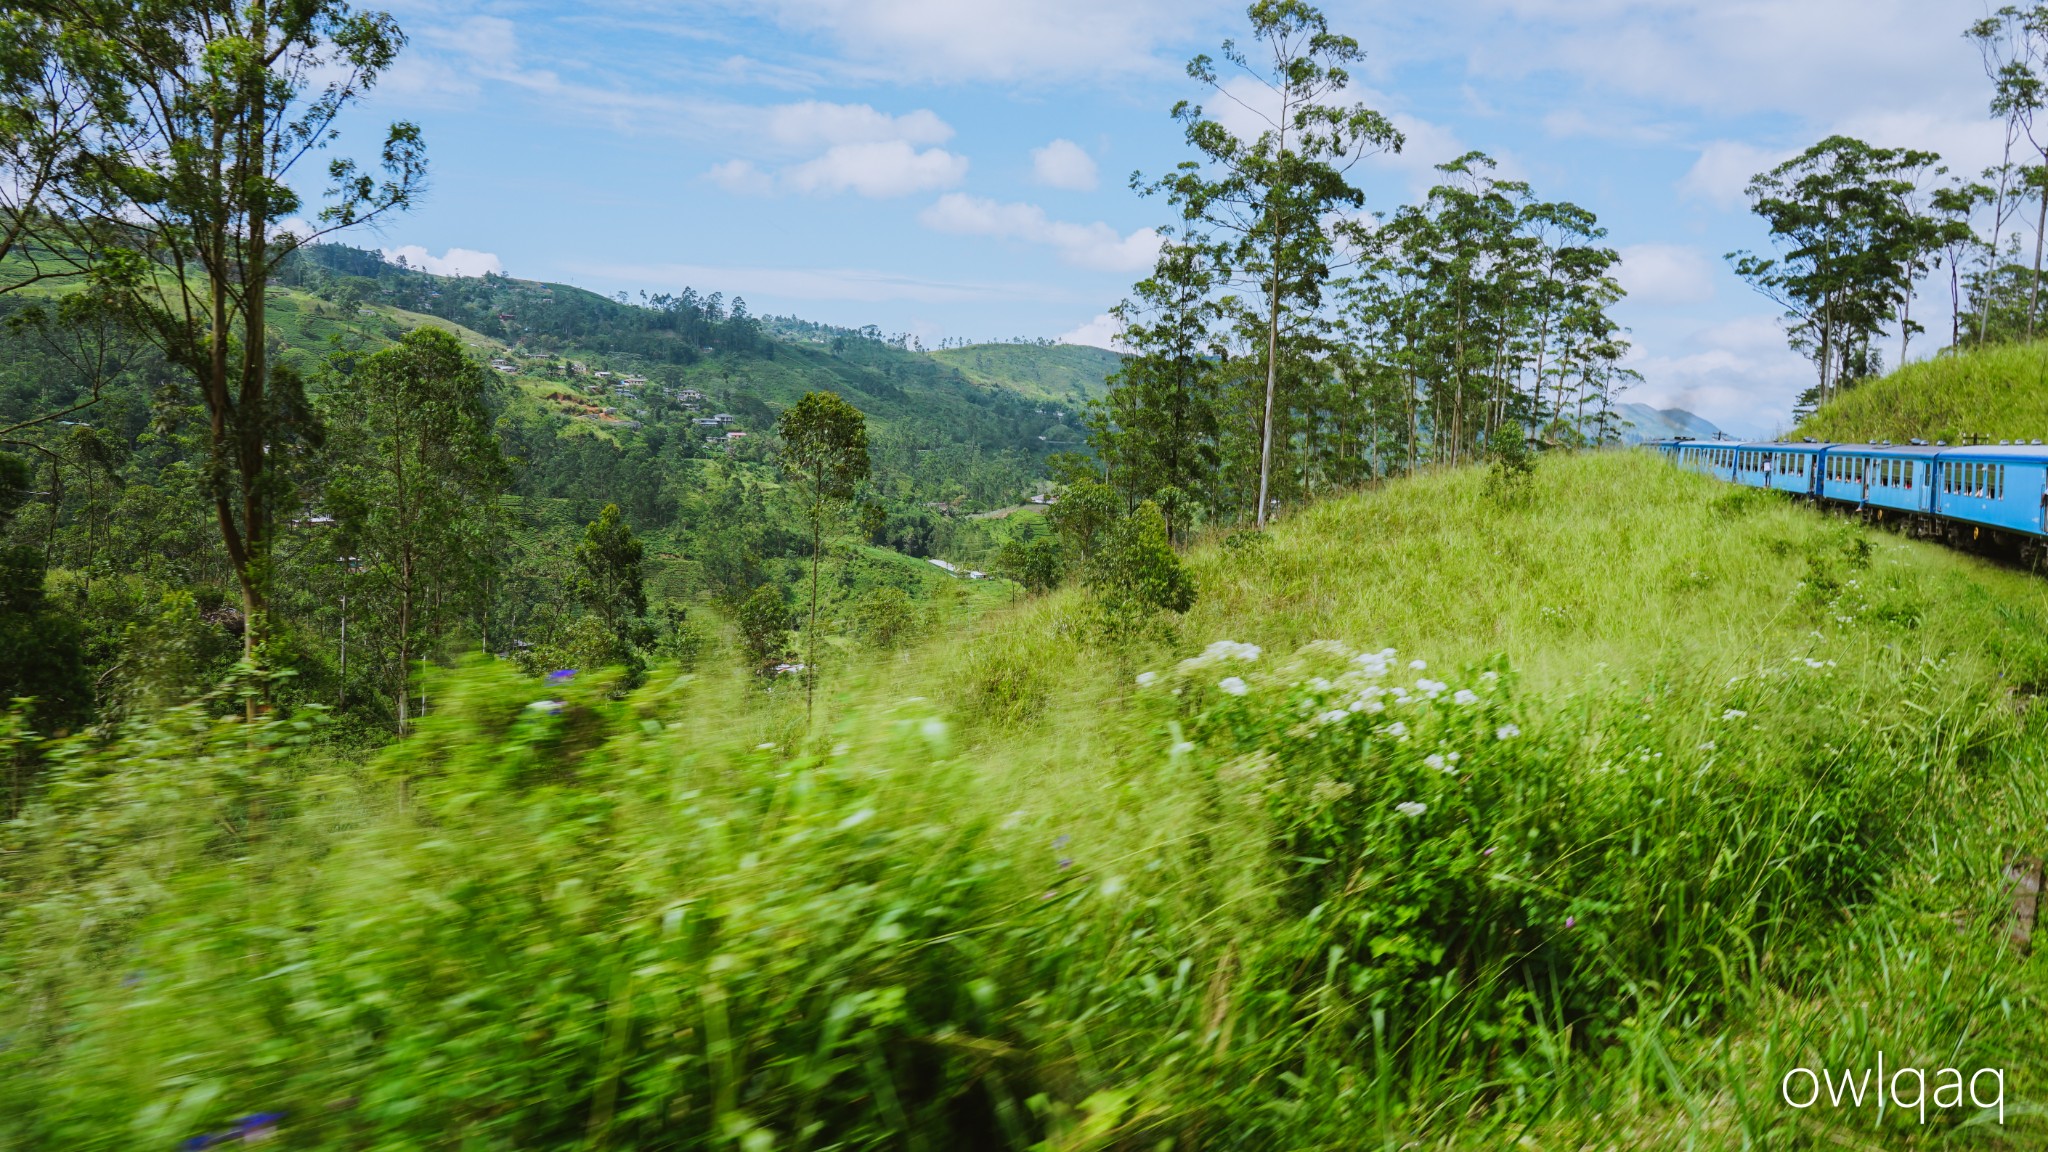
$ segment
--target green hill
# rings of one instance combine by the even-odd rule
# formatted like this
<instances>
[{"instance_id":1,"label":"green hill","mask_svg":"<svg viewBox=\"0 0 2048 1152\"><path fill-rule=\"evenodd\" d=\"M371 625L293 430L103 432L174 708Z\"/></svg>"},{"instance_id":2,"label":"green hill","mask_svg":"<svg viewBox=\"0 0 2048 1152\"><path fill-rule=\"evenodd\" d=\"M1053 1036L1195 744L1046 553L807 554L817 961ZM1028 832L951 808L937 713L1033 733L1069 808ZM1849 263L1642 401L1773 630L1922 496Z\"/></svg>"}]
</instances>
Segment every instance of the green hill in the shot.
<instances>
[{"instance_id":1,"label":"green hill","mask_svg":"<svg viewBox=\"0 0 2048 1152\"><path fill-rule=\"evenodd\" d=\"M1619 453L1546 460L1519 496L1470 469L1392 485L1193 552L1201 599L1166 635L1131 647L1095 638L1082 592L1069 588L948 629L917 650L839 660L807 733L801 693L754 690L710 660L618 699L598 675L544 688L497 665L438 676L421 734L361 766L284 722L262 733L181 713L112 742L49 746L54 786L0 837L0 1039L0 1091L0 1148L166 1146L254 1111L285 1112L285 1146L1146 1148L2031 1147L2046 1135L2031 1089L2048 1075L2048 975L2005 950L2004 854L2041 851L2048 589L2035 579ZM1783 1108L1772 1099L1790 1066L1861 1067L1881 1049L1897 1064L2004 1069L2006 1117L1912 1113Z\"/></svg>"},{"instance_id":2,"label":"green hill","mask_svg":"<svg viewBox=\"0 0 2048 1152\"><path fill-rule=\"evenodd\" d=\"M1842 442L1905 441L1914 438L1961 443L1967 436L1994 441L2048 439L2048 343L2000 345L1945 354L1906 366L1882 378L1863 383L1830 402L1803 422L1795 434Z\"/></svg>"},{"instance_id":3,"label":"green hill","mask_svg":"<svg viewBox=\"0 0 2048 1152\"><path fill-rule=\"evenodd\" d=\"M1064 404L1073 409L1107 394L1106 379L1121 366L1123 356L1110 350L1078 345L1000 343L963 346L929 353L934 360L954 368L976 383L1007 389L1036 399Z\"/></svg>"},{"instance_id":4,"label":"green hill","mask_svg":"<svg viewBox=\"0 0 2048 1152\"><path fill-rule=\"evenodd\" d=\"M566 285L496 276L457 278L435 276L386 263L377 252L321 244L302 251L280 277L288 301L313 300L297 314L318 317L295 331L289 322L280 323L287 347L308 355L324 353L335 324L343 320L363 329L374 343L428 321L455 329L484 353L508 355L518 377L565 382L582 398L631 418L660 413L650 398L693 389L742 418L737 427L759 433L780 409L813 389L839 392L866 414L878 438L913 456L947 446L970 452L1015 454L1018 487L1029 480L1051 448L1039 437L1059 420L1036 393L973 377L938 359L886 342L873 330L838 329L786 318L758 318L747 313L743 303L686 291L627 302ZM655 386L619 403L595 401L626 375L642 376Z\"/></svg>"}]
</instances>

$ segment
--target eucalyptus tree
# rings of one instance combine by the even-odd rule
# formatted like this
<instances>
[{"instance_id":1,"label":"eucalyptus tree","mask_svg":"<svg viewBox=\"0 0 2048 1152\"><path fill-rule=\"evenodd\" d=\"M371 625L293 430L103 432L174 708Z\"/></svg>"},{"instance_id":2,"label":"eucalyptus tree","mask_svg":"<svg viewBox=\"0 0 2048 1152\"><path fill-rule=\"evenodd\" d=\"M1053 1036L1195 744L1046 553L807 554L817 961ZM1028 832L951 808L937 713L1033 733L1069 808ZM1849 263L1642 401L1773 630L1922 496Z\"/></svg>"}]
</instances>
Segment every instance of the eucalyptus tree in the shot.
<instances>
[{"instance_id":1,"label":"eucalyptus tree","mask_svg":"<svg viewBox=\"0 0 2048 1152\"><path fill-rule=\"evenodd\" d=\"M2022 197L2016 194L2025 183L2025 165L2015 164L2014 155L2022 139L2035 140L2033 124L2043 105L2044 93L2040 67L2045 6L2037 0L2028 6L2006 5L1968 26L1964 35L1977 45L1992 92L1988 112L2000 122L2004 134L2000 163L1986 169L1984 178L1992 180L1992 211L1985 284L1994 282L2006 224L2015 216ZM1980 302L1978 340L1981 345L1991 327L1991 298L1987 293ZM2041 259L2037 243L2034 282L2038 284ZM2048 196L2043 196L2043 224L2048 224Z\"/></svg>"},{"instance_id":2,"label":"eucalyptus tree","mask_svg":"<svg viewBox=\"0 0 2048 1152\"><path fill-rule=\"evenodd\" d=\"M424 185L424 150L417 128L403 121L389 126L381 146L381 177L344 158L329 162L326 203L310 214L291 184L301 164L338 138L338 124L396 58L406 39L389 14L357 11L340 0L48 0L44 8L70 50L96 61L100 81L115 90L90 128L59 208L39 218L51 227L53 244L195 383L206 420L204 487L244 603L244 657L256 662L265 630L273 516L280 489L271 467L281 419L266 337L266 292L273 273L295 247L326 232L364 223L410 206Z\"/></svg>"},{"instance_id":3,"label":"eucalyptus tree","mask_svg":"<svg viewBox=\"0 0 2048 1152\"><path fill-rule=\"evenodd\" d=\"M1913 175L1939 159L1931 153L1875 147L1848 136L1832 136L1751 181L1747 191L1754 211L1767 222L1779 250L1773 257L1735 251L1728 258L1738 274L1787 311L1789 341L1813 360L1817 369L1816 403L1825 403L1847 382L1875 373L1877 362L1871 341L1894 317L1929 240L1908 207Z\"/></svg>"},{"instance_id":4,"label":"eucalyptus tree","mask_svg":"<svg viewBox=\"0 0 2048 1152\"><path fill-rule=\"evenodd\" d=\"M339 542L362 566L361 579L381 593L363 613L386 641L398 732L409 729L408 684L415 660L485 593L500 530L497 503L510 475L485 401L492 377L449 332L423 326L357 364L346 385L331 392L332 474L325 494L340 531Z\"/></svg>"},{"instance_id":5,"label":"eucalyptus tree","mask_svg":"<svg viewBox=\"0 0 2048 1152\"><path fill-rule=\"evenodd\" d=\"M1322 292L1337 254L1335 237L1346 216L1362 207L1365 196L1348 180L1348 170L1365 156L1400 148L1404 139L1385 116L1361 104L1337 105L1350 84L1349 69L1366 55L1355 39L1331 32L1321 11L1302 0L1256 0L1246 9L1255 44L1250 54L1227 40L1220 53L1223 67L1206 54L1193 58L1186 71L1232 108L1228 117L1215 118L1194 102L1181 100L1172 111L1196 156L1154 182L1133 176L1134 188L1167 196L1189 227L1221 239L1237 280L1259 290L1265 378L1259 436L1257 525L1263 528L1268 518L1277 394L1280 389L1283 338L1305 317L1322 309ZM1256 133L1249 140L1224 123L1232 119Z\"/></svg>"},{"instance_id":6,"label":"eucalyptus tree","mask_svg":"<svg viewBox=\"0 0 2048 1152\"><path fill-rule=\"evenodd\" d=\"M114 64L88 39L67 35L68 25L48 3L0 3L0 268L0 292L7 292L68 272L71 266L41 249L51 212L63 202L66 185L78 178L89 142L128 125L128 111L111 73Z\"/></svg>"},{"instance_id":7,"label":"eucalyptus tree","mask_svg":"<svg viewBox=\"0 0 2048 1152\"><path fill-rule=\"evenodd\" d=\"M1214 330L1222 309L1214 294L1223 272L1217 251L1198 237L1167 241L1161 250L1152 275L1134 285L1133 294L1112 311L1122 327L1121 342L1132 351L1109 380L1110 392L1089 418L1092 443L1108 469L1110 483L1123 492L1132 506L1170 490L1178 495L1161 501L1170 537L1181 538L1188 529L1189 512L1217 507L1211 479L1219 462L1219 333Z\"/></svg>"},{"instance_id":8,"label":"eucalyptus tree","mask_svg":"<svg viewBox=\"0 0 2048 1152\"><path fill-rule=\"evenodd\" d=\"M807 716L812 704L816 679L817 623L819 603L819 580L824 522L831 510L852 501L858 484L871 472L865 416L836 393L810 391L778 417L777 429L781 442L783 467L804 489L805 511L812 530L811 581L805 674Z\"/></svg>"},{"instance_id":9,"label":"eucalyptus tree","mask_svg":"<svg viewBox=\"0 0 2048 1152\"><path fill-rule=\"evenodd\" d=\"M1985 247L1974 223L1981 206L1995 202L1998 193L1988 185L1970 182L1958 177L1944 187L1935 189L1929 196L1929 210L1934 222L1934 239L1939 255L1939 261L1948 268L1951 305L1952 329L1951 348L1959 348L1962 342L1963 306L1963 267L1973 254Z\"/></svg>"},{"instance_id":10,"label":"eucalyptus tree","mask_svg":"<svg viewBox=\"0 0 2048 1152\"><path fill-rule=\"evenodd\" d=\"M1993 89L1990 111L2003 122L2006 141L2003 163L1995 170L2000 177L1994 211L2002 216L2008 202L2017 203L2023 190L2038 206L2031 280L2028 288L2027 335L2030 340L2036 329L2045 245L2048 241L2048 124L2041 123L2044 108L2048 107L2048 2L2037 0L2026 5L2006 5L1968 27L1966 35L1977 44ZM2015 167L2011 156L2020 138L2024 138L2038 162ZM1996 252L2002 219L1995 219L1991 247Z\"/></svg>"}]
</instances>

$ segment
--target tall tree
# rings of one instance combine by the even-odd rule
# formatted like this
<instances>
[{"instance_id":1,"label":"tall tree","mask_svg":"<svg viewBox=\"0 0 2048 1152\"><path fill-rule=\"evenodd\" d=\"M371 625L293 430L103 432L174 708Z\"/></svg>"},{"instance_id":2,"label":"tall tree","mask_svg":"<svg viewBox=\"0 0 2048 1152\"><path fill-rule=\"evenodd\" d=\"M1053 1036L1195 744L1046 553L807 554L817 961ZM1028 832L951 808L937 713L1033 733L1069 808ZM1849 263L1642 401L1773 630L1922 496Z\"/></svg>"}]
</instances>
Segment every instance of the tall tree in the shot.
<instances>
[{"instance_id":1,"label":"tall tree","mask_svg":"<svg viewBox=\"0 0 2048 1152\"><path fill-rule=\"evenodd\" d=\"M88 142L112 127L126 127L130 116L111 71L115 63L97 52L90 40L68 35L68 26L51 3L0 3L0 259L8 270L0 279L0 292L7 292L66 272L70 265L40 248L52 208L63 203L68 184L79 177Z\"/></svg>"},{"instance_id":2,"label":"tall tree","mask_svg":"<svg viewBox=\"0 0 2048 1152\"><path fill-rule=\"evenodd\" d=\"M1994 88L1988 111L2002 124L2003 146L2000 162L1984 172L1992 182L1992 215L1985 283L1990 283L1995 276L2006 224L2015 216L2021 198L2015 194L2025 184L2024 166L2015 164L2014 155L2022 138L2034 138L2033 123L2042 108L2044 91L2039 68L2044 5L2038 1L2028 6L2006 5L1968 27L1965 36L1977 45L1987 77ZM1978 325L1978 340L1981 345L1991 326L1991 293L1985 293ZM2038 285L2041 254L2037 243L2034 283ZM2048 193L2043 193L2043 223L2048 225Z\"/></svg>"},{"instance_id":3,"label":"tall tree","mask_svg":"<svg viewBox=\"0 0 2048 1152\"><path fill-rule=\"evenodd\" d=\"M1872 341L1897 313L1930 240L1910 210L1911 175L1939 160L1932 153L1875 147L1854 138L1833 135L1750 182L1752 209L1767 222L1780 253L1768 258L1741 251L1728 255L1736 273L1787 310L1788 337L1814 360L1818 376L1814 402L1825 403L1847 384L1877 371Z\"/></svg>"},{"instance_id":4,"label":"tall tree","mask_svg":"<svg viewBox=\"0 0 2048 1152\"><path fill-rule=\"evenodd\" d=\"M410 724L407 687L414 662L449 625L461 618L484 589L495 548L498 500L510 471L497 443L485 401L490 372L470 358L457 338L438 328L422 327L406 335L398 344L365 358L336 397L333 476L328 489L328 503L341 529L341 542L365 569L362 579L381 589L381 621L391 655L397 728L403 735Z\"/></svg>"},{"instance_id":5,"label":"tall tree","mask_svg":"<svg viewBox=\"0 0 2048 1152\"><path fill-rule=\"evenodd\" d=\"M620 652L630 659L635 649L652 639L644 620L647 611L642 572L644 548L616 504L606 504L597 519L587 526L575 554L578 570L574 581L577 595L591 611L597 614L617 639Z\"/></svg>"},{"instance_id":6,"label":"tall tree","mask_svg":"<svg viewBox=\"0 0 2048 1152\"><path fill-rule=\"evenodd\" d=\"M1122 324L1121 340L1132 352L1109 380L1110 392L1090 419L1093 444L1107 465L1111 481L1133 505L1172 489L1177 495L1163 502L1170 537L1185 535L1193 508L1214 508L1210 479L1218 462L1218 338L1212 327L1221 312L1213 295L1219 279L1214 251L1199 242L1181 241L1163 245L1153 275L1139 282L1113 313Z\"/></svg>"},{"instance_id":7,"label":"tall tree","mask_svg":"<svg viewBox=\"0 0 2048 1152\"><path fill-rule=\"evenodd\" d=\"M817 623L819 600L819 579L824 523L831 510L853 500L858 483L870 475L868 440L864 414L833 392L810 392L781 414L778 423L784 469L803 486L812 535L809 619L805 635L807 651L805 662L807 716L811 710L816 679Z\"/></svg>"},{"instance_id":8,"label":"tall tree","mask_svg":"<svg viewBox=\"0 0 2048 1152\"><path fill-rule=\"evenodd\" d=\"M90 132L61 208L47 215L55 244L195 382L205 416L208 457L201 476L243 601L245 658L258 660L268 600L272 523L279 487L269 469L284 406L274 393L266 324L266 291L279 262L306 239L408 207L423 185L424 153L417 129L404 122L391 125L382 147L382 180L339 158L328 164L329 195L314 224L285 227L303 208L291 182L299 163L338 137L337 123L397 57L405 38L389 14L356 11L343 0L145 0L119 5L97 0L47 0L64 40L103 65L118 94Z\"/></svg>"},{"instance_id":9,"label":"tall tree","mask_svg":"<svg viewBox=\"0 0 2048 1152\"><path fill-rule=\"evenodd\" d=\"M1187 66L1188 74L1235 107L1231 117L1252 123L1258 135L1247 141L1192 101L1180 101L1172 112L1197 156L1149 185L1134 175L1134 187L1147 193L1163 193L1193 229L1224 238L1236 274L1260 291L1264 348L1264 391L1259 430L1257 526L1268 522L1276 415L1285 334L1319 311L1344 213L1359 210L1365 195L1348 181L1348 170L1366 155L1400 148L1404 139L1385 116L1361 104L1337 106L1350 83L1349 69L1366 55L1354 39L1331 32L1321 11L1302 0L1255 0L1247 9L1258 59L1226 40L1220 53L1229 75L1208 55L1197 56Z\"/></svg>"}]
</instances>

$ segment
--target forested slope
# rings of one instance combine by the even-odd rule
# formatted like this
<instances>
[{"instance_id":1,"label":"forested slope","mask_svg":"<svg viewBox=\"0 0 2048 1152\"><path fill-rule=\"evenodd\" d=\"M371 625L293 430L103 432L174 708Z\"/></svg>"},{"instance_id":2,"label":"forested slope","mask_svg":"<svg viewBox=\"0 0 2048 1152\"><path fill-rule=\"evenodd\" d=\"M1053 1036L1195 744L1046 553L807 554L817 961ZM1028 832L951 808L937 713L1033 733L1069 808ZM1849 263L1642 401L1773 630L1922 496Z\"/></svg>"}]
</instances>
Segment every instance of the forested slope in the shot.
<instances>
[{"instance_id":1,"label":"forested slope","mask_svg":"<svg viewBox=\"0 0 2048 1152\"><path fill-rule=\"evenodd\" d=\"M784 487L773 442L777 413L809 391L834 391L864 413L874 470L828 533L821 626L846 642L911 635L1015 593L1001 580L960 589L928 557L993 571L1003 545L1043 532L1037 517L977 522L971 513L1015 505L1038 488L1049 453L1075 446L1057 408L964 375L876 334L784 321L764 327L739 306L689 293L631 304L571 288L498 277L447 279L400 268L362 250L319 245L295 255L268 294L266 313L282 403L275 486L277 658L295 671L280 700L333 701L370 729L390 725L397 611L379 565L362 560L353 527L387 506L346 497L382 473L374 453L349 448L361 423L361 372L417 328L440 328L489 369L476 384L504 470L502 501L475 502L477 544L491 558L412 655L440 659L479 649L547 666L604 663L620 654L599 641L577 559L580 535L612 504L641 543L645 605L627 598L641 649L684 657L728 625L741 603L765 585L794 603L812 544L799 499ZM36 677L7 682L60 726L205 691L232 666L244 620L205 481L206 417L188 376L130 328L58 321L53 308L74 286L50 281L0 299L0 423L64 414L17 434L26 469L0 519L5 545L33 550L50 573L45 624L85 636L76 667L47 684Z\"/></svg>"}]
</instances>

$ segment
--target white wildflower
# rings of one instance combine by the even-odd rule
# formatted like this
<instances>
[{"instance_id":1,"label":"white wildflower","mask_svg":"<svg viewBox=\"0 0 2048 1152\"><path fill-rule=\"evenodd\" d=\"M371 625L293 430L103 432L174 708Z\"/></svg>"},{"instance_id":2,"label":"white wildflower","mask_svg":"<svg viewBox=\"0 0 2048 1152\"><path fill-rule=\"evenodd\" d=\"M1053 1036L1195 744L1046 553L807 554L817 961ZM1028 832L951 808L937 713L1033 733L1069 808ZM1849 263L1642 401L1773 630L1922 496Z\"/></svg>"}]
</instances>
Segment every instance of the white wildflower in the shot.
<instances>
[{"instance_id":1,"label":"white wildflower","mask_svg":"<svg viewBox=\"0 0 2048 1152\"><path fill-rule=\"evenodd\" d=\"M1425 678L1417 681L1417 688L1433 698L1439 695L1449 687L1446 683Z\"/></svg>"},{"instance_id":2,"label":"white wildflower","mask_svg":"<svg viewBox=\"0 0 2048 1152\"><path fill-rule=\"evenodd\" d=\"M1469 706L1478 702L1478 696L1472 691L1468 689L1460 689L1453 696L1454 702L1462 706Z\"/></svg>"},{"instance_id":3,"label":"white wildflower","mask_svg":"<svg viewBox=\"0 0 2048 1152\"><path fill-rule=\"evenodd\" d=\"M1256 645L1239 643L1234 641L1222 640L1211 644L1204 652L1203 657L1213 660L1257 661L1263 649Z\"/></svg>"},{"instance_id":4,"label":"white wildflower","mask_svg":"<svg viewBox=\"0 0 2048 1152\"><path fill-rule=\"evenodd\" d=\"M1447 759L1453 764L1458 763L1461 759L1461 753L1454 751L1447 754Z\"/></svg>"},{"instance_id":5,"label":"white wildflower","mask_svg":"<svg viewBox=\"0 0 2048 1152\"><path fill-rule=\"evenodd\" d=\"M1387 734L1396 738L1405 739L1408 735L1408 729L1404 723L1397 721L1387 726L1383 731Z\"/></svg>"},{"instance_id":6,"label":"white wildflower","mask_svg":"<svg viewBox=\"0 0 2048 1152\"><path fill-rule=\"evenodd\" d=\"M1427 811L1427 807L1424 803L1410 801L1397 804L1395 809L1403 815L1410 818L1420 817Z\"/></svg>"},{"instance_id":7,"label":"white wildflower","mask_svg":"<svg viewBox=\"0 0 2048 1152\"><path fill-rule=\"evenodd\" d=\"M1721 719L1724 721L1731 721L1746 718L1748 714L1745 710L1731 708L1724 711Z\"/></svg>"},{"instance_id":8,"label":"white wildflower","mask_svg":"<svg viewBox=\"0 0 2048 1152\"><path fill-rule=\"evenodd\" d=\"M1424 758L1424 763L1431 768L1441 772L1448 772L1452 770L1448 761L1443 754L1432 754Z\"/></svg>"},{"instance_id":9,"label":"white wildflower","mask_svg":"<svg viewBox=\"0 0 2048 1152\"><path fill-rule=\"evenodd\" d=\"M1504 741L1519 736L1522 732L1517 725L1510 723L1498 727L1496 731L1496 739Z\"/></svg>"},{"instance_id":10,"label":"white wildflower","mask_svg":"<svg viewBox=\"0 0 2048 1152\"><path fill-rule=\"evenodd\" d=\"M1355 786L1347 782L1332 781L1327 778L1320 778L1311 787L1311 797L1316 803L1327 804L1344 798L1355 792Z\"/></svg>"},{"instance_id":11,"label":"white wildflower","mask_svg":"<svg viewBox=\"0 0 2048 1152\"><path fill-rule=\"evenodd\" d=\"M1170 746L1169 751L1170 755L1177 757L1192 753L1196 747L1192 742L1180 741Z\"/></svg>"},{"instance_id":12,"label":"white wildflower","mask_svg":"<svg viewBox=\"0 0 2048 1152\"><path fill-rule=\"evenodd\" d=\"M1350 718L1351 712L1344 709L1336 709L1321 714L1318 718L1319 723L1326 724L1342 723Z\"/></svg>"},{"instance_id":13,"label":"white wildflower","mask_svg":"<svg viewBox=\"0 0 2048 1152\"><path fill-rule=\"evenodd\" d=\"M772 750L777 746L771 742L757 744L755 750L762 751Z\"/></svg>"},{"instance_id":14,"label":"white wildflower","mask_svg":"<svg viewBox=\"0 0 2048 1152\"><path fill-rule=\"evenodd\" d=\"M1235 696L1242 696L1247 693L1248 687L1245 681L1238 677L1232 676L1219 681L1218 687L1226 693Z\"/></svg>"},{"instance_id":15,"label":"white wildflower","mask_svg":"<svg viewBox=\"0 0 2048 1152\"><path fill-rule=\"evenodd\" d=\"M1480 682L1489 686L1497 683L1499 679L1499 673L1492 671L1487 671L1481 674L1479 678Z\"/></svg>"},{"instance_id":16,"label":"white wildflower","mask_svg":"<svg viewBox=\"0 0 2048 1152\"><path fill-rule=\"evenodd\" d=\"M1418 659L1410 662L1408 666L1411 670L1418 671L1422 671L1426 670L1427 666L1426 662L1420 659Z\"/></svg>"},{"instance_id":17,"label":"white wildflower","mask_svg":"<svg viewBox=\"0 0 2048 1152\"><path fill-rule=\"evenodd\" d=\"M1136 683L1139 688L1148 687L1157 682L1158 678L1158 673L1151 671L1147 671L1139 674L1136 678Z\"/></svg>"},{"instance_id":18,"label":"white wildflower","mask_svg":"<svg viewBox=\"0 0 2048 1152\"><path fill-rule=\"evenodd\" d=\"M1716 750L1716 741L1709 740L1697 746L1698 751L1710 752Z\"/></svg>"},{"instance_id":19,"label":"white wildflower","mask_svg":"<svg viewBox=\"0 0 2048 1152\"><path fill-rule=\"evenodd\" d=\"M1308 687L1318 693L1327 693L1335 686L1328 680L1321 677L1316 677L1308 681Z\"/></svg>"}]
</instances>

